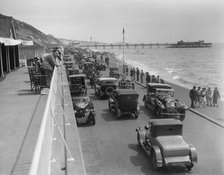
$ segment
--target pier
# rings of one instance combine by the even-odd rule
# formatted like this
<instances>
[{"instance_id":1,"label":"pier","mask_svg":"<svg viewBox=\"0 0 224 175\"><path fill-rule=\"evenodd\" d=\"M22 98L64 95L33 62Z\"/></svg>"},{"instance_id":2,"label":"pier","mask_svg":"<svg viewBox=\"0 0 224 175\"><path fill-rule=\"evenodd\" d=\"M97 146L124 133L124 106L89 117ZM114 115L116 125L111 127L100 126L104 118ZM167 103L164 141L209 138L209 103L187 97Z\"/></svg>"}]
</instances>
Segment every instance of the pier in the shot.
<instances>
[{"instance_id":1,"label":"pier","mask_svg":"<svg viewBox=\"0 0 224 175\"><path fill-rule=\"evenodd\" d=\"M155 48L203 48L212 47L212 43L206 43L202 40L203 41L189 42L185 42L181 40L182 41L180 41L176 43L144 43L136 44L138 43L132 44L133 43L128 43L122 44L124 43L114 44L101 44L97 43L89 44L81 44L77 45L77 47L86 48L93 48L98 49L96 48L111 49L121 49L123 48L130 49L128 48L141 49L139 48L143 49L150 48L148 49Z\"/></svg>"}]
</instances>

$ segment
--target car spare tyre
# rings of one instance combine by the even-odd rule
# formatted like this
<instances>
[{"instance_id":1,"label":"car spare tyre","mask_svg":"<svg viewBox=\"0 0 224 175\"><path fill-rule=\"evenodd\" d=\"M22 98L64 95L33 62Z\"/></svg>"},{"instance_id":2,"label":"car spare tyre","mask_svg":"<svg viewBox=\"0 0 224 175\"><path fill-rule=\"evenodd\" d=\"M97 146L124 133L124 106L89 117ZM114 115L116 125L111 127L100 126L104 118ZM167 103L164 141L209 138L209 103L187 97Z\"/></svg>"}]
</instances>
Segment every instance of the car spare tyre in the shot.
<instances>
[{"instance_id":1,"label":"car spare tyre","mask_svg":"<svg viewBox=\"0 0 224 175\"><path fill-rule=\"evenodd\" d=\"M105 89L106 95L111 96L109 95L113 95L112 94L114 90L115 89L111 86L109 86Z\"/></svg>"}]
</instances>

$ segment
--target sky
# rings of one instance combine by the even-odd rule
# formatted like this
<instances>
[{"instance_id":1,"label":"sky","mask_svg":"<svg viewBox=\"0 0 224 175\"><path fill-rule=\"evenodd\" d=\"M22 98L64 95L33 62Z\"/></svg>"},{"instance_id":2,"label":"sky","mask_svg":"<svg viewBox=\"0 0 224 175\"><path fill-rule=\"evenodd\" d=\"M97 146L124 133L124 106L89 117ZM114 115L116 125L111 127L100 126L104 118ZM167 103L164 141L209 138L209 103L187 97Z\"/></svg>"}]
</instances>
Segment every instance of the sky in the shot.
<instances>
[{"instance_id":1,"label":"sky","mask_svg":"<svg viewBox=\"0 0 224 175\"><path fill-rule=\"evenodd\" d=\"M181 40L188 41L192 41L205 40L205 42L224 42L224 0L0 0L0 13L28 23L46 34L50 34L58 38L62 38L74 40L97 41L111 43L123 41L123 37L122 30L125 29L125 42L140 43L161 43L176 42Z\"/></svg>"}]
</instances>

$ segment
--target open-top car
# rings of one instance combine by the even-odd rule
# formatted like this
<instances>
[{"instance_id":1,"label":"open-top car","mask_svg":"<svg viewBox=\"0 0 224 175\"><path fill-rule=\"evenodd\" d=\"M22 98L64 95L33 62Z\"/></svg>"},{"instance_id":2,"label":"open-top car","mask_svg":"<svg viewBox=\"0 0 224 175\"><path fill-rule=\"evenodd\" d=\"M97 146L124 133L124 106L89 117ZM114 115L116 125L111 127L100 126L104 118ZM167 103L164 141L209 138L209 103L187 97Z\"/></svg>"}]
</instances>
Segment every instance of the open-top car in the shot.
<instances>
[{"instance_id":1,"label":"open-top car","mask_svg":"<svg viewBox=\"0 0 224 175\"><path fill-rule=\"evenodd\" d=\"M119 71L118 67L110 67L109 72L109 76L112 77L117 78L118 80L119 76Z\"/></svg>"},{"instance_id":2,"label":"open-top car","mask_svg":"<svg viewBox=\"0 0 224 175\"><path fill-rule=\"evenodd\" d=\"M83 65L83 73L87 75L85 76L89 79L93 73L95 68L94 69L94 65L93 62L84 62Z\"/></svg>"},{"instance_id":3,"label":"open-top car","mask_svg":"<svg viewBox=\"0 0 224 175\"><path fill-rule=\"evenodd\" d=\"M119 89L115 91L114 92L109 98L108 101L108 106L111 111L115 113L115 117L118 118L125 115L133 116L136 120L138 117L139 112L138 101L139 95L135 90L127 89Z\"/></svg>"},{"instance_id":4,"label":"open-top car","mask_svg":"<svg viewBox=\"0 0 224 175\"><path fill-rule=\"evenodd\" d=\"M119 82L118 85L119 83L119 88L122 89L134 89L135 87L134 82L133 82L124 75L123 74L120 80L119 78Z\"/></svg>"},{"instance_id":5,"label":"open-top car","mask_svg":"<svg viewBox=\"0 0 224 175\"><path fill-rule=\"evenodd\" d=\"M87 93L87 89L85 81L85 77L87 77L83 74L77 74L73 75L70 75L68 79L69 79L69 85L71 96L73 96L86 95Z\"/></svg>"},{"instance_id":6,"label":"open-top car","mask_svg":"<svg viewBox=\"0 0 224 175\"><path fill-rule=\"evenodd\" d=\"M108 77L101 77L97 79L94 86L95 88L95 94L100 98L106 95L107 96L111 96L115 89L116 90L118 86L117 80L116 78Z\"/></svg>"},{"instance_id":7,"label":"open-top car","mask_svg":"<svg viewBox=\"0 0 224 175\"><path fill-rule=\"evenodd\" d=\"M197 155L196 150L192 144L187 144L182 136L183 126L181 121L170 118L168 119L153 119L149 120L149 125L146 125L144 129L140 128L140 127L136 129L137 135L137 142L151 158L153 167L156 169L159 169L163 167L169 167L167 168L176 167L182 167L191 170L195 163L197 163Z\"/></svg>"},{"instance_id":8,"label":"open-top car","mask_svg":"<svg viewBox=\"0 0 224 175\"><path fill-rule=\"evenodd\" d=\"M91 125L95 125L95 113L94 106L92 100L88 97L90 96L78 96L76 97L72 97L73 107L74 109L75 117L78 127L81 124L87 123Z\"/></svg>"},{"instance_id":9,"label":"open-top car","mask_svg":"<svg viewBox=\"0 0 224 175\"><path fill-rule=\"evenodd\" d=\"M184 120L187 107L186 105L180 102L176 99L174 99L174 90L171 86L167 84L153 83L148 83L147 86L147 95L144 95L143 100L146 108L148 108L155 112L156 116L156 117L161 118L165 118L163 117L169 118L173 118L178 119L182 121Z\"/></svg>"}]
</instances>

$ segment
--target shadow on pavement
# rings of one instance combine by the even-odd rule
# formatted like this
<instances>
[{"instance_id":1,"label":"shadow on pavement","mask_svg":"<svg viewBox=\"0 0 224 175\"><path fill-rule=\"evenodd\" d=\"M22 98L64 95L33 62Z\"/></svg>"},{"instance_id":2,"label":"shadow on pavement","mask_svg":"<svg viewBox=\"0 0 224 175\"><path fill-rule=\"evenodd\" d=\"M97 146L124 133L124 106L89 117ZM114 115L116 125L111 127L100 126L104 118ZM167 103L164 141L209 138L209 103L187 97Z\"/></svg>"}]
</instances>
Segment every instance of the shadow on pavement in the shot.
<instances>
[{"instance_id":1,"label":"shadow on pavement","mask_svg":"<svg viewBox=\"0 0 224 175\"><path fill-rule=\"evenodd\" d=\"M31 89L21 89L23 90L19 90L18 93L19 96L32 95L39 95L34 93L36 92L29 90Z\"/></svg>"}]
</instances>

